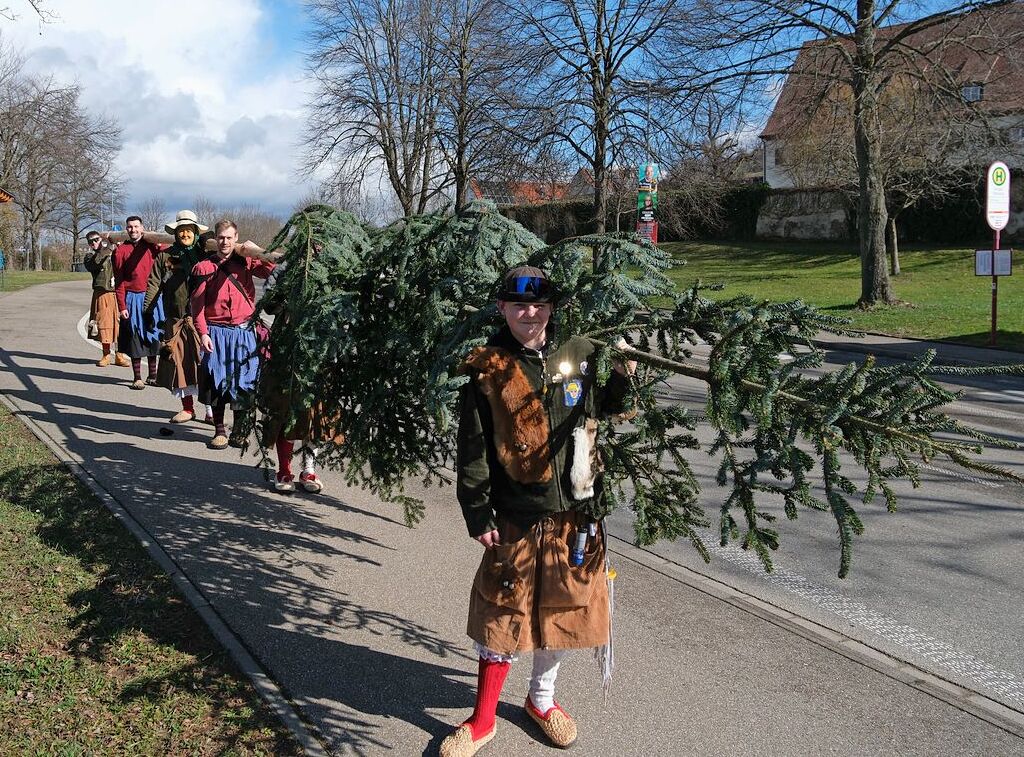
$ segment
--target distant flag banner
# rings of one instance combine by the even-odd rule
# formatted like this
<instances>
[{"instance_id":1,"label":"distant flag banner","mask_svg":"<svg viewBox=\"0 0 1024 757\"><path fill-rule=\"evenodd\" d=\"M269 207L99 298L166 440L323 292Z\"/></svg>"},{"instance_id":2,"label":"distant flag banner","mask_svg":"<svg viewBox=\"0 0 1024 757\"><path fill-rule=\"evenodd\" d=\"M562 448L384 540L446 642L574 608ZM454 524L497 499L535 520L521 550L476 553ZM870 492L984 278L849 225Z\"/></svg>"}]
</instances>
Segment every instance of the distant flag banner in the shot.
<instances>
[{"instance_id":1,"label":"distant flag banner","mask_svg":"<svg viewBox=\"0 0 1024 757\"><path fill-rule=\"evenodd\" d=\"M637 234L648 239L653 243L657 245L658 227L656 212L658 205L658 183L660 176L660 169L658 163L648 162L638 167L637 226L636 230Z\"/></svg>"}]
</instances>

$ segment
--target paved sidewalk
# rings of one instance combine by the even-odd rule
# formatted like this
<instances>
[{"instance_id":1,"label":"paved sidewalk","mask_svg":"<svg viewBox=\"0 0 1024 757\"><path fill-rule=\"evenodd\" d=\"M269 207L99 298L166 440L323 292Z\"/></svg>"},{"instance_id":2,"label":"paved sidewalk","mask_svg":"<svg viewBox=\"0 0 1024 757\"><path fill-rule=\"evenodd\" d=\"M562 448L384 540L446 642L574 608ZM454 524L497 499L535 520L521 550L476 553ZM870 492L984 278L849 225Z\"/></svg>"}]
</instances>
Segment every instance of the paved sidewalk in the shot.
<instances>
[{"instance_id":1,"label":"paved sidewalk","mask_svg":"<svg viewBox=\"0 0 1024 757\"><path fill-rule=\"evenodd\" d=\"M329 472L324 496L281 496L269 490L253 458L206 450L207 426L169 427L176 402L164 390L129 391L129 370L94 367L99 351L76 332L90 295L87 281L38 286L0 298L0 390L38 430L68 452L162 547L310 723L327 749L336 754L435 754L438 743L471 710L476 664L464 631L469 584L480 550L467 536L451 490L427 490L427 519L414 530L402 526L399 509L344 486ZM581 722L577 755L831 754L842 755L1024 755L1024 715L997 707L788 614L619 542L616 546L616 675L610 699L603 701L595 662L584 652L569 660L559 681L559 699ZM521 710L529 670L527 658L512 671L502 699L498 737L481 755L553 755Z\"/></svg>"}]
</instances>

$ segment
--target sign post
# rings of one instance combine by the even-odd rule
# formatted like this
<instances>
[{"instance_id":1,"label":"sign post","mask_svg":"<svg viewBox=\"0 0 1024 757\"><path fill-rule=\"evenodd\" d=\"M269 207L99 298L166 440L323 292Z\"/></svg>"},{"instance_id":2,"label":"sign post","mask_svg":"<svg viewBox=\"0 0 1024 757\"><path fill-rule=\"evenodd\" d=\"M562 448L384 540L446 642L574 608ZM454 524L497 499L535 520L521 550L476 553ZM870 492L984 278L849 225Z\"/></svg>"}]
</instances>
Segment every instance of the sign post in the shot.
<instances>
[{"instance_id":1,"label":"sign post","mask_svg":"<svg viewBox=\"0 0 1024 757\"><path fill-rule=\"evenodd\" d=\"M986 210L986 221L994 233L994 245L990 255L991 264L989 269L992 277L991 292L991 325L989 345L996 345L997 320L998 276L995 258L1000 252L1000 233L1007 225L1009 218L1010 188L1010 170L1004 162L996 161L989 166L987 175ZM976 252L976 275L978 275L978 261ZM1008 262L1013 254L1005 251L1011 254L1005 256Z\"/></svg>"},{"instance_id":2,"label":"sign post","mask_svg":"<svg viewBox=\"0 0 1024 757\"><path fill-rule=\"evenodd\" d=\"M658 181L660 177L659 164L651 162L638 166L638 186L637 209L638 216L636 230L639 236L646 238L654 244L658 244L658 224L656 216L656 211L658 204Z\"/></svg>"}]
</instances>

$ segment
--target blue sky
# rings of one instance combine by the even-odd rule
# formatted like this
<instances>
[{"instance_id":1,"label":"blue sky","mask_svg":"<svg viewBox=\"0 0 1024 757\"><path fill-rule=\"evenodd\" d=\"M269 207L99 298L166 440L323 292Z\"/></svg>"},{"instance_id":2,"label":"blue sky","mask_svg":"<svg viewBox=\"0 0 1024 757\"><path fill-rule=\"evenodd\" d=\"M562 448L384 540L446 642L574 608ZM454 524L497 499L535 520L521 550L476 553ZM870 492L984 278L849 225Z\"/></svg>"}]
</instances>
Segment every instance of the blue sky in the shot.
<instances>
[{"instance_id":1,"label":"blue sky","mask_svg":"<svg viewBox=\"0 0 1024 757\"><path fill-rule=\"evenodd\" d=\"M117 165L128 180L128 208L154 195L163 198L171 214L201 195L227 206L250 202L284 214L316 185L298 172L306 86L303 77L302 43L305 15L301 0L44 0L56 17L52 23L40 24L25 0L2 0L20 17L14 22L0 20L0 32L6 45L22 51L29 69L64 83L79 83L86 107L115 116L124 128L124 146Z\"/></svg>"}]
</instances>

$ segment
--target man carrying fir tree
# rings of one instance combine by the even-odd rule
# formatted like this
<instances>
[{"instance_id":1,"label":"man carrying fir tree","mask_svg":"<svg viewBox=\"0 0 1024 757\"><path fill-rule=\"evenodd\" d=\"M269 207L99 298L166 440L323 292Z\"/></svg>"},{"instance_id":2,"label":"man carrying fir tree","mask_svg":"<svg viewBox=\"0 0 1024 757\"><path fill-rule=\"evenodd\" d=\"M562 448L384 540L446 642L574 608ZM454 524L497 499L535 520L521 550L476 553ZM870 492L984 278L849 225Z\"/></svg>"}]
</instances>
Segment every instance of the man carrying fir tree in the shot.
<instances>
[{"instance_id":1,"label":"man carrying fir tree","mask_svg":"<svg viewBox=\"0 0 1024 757\"><path fill-rule=\"evenodd\" d=\"M232 220L220 220L214 227L218 252L194 266L192 276L195 286L191 301L191 312L204 352L199 379L199 399L213 408L215 434L207 446L212 449L224 449L229 445L224 418L227 403L240 400L242 395L254 389L259 359L255 334L250 322L255 310L255 278L266 279L275 267L275 263L235 254L235 246L238 238L237 227ZM256 251L256 246L246 241Z\"/></svg>"},{"instance_id":2,"label":"man carrying fir tree","mask_svg":"<svg viewBox=\"0 0 1024 757\"><path fill-rule=\"evenodd\" d=\"M157 383L171 391L182 402L182 409L170 419L171 423L183 423L194 419L194 397L198 392L198 375L200 355L200 338L189 315L189 301L192 289L191 276L192 270L197 263L209 256L205 249L203 236L209 229L200 223L192 210L183 210L177 213L174 223L165 224L166 233L175 235L174 243L156 254L149 277L144 304L144 312L153 312L159 304L165 318L161 324L163 345L157 371Z\"/></svg>"},{"instance_id":3,"label":"man carrying fir tree","mask_svg":"<svg viewBox=\"0 0 1024 757\"><path fill-rule=\"evenodd\" d=\"M96 335L102 345L103 355L97 362L97 366L104 367L110 365L112 358L111 347L116 345L118 338L119 315L114 287L112 264L113 247L107 245L98 232L90 231L85 238L91 251L84 257L84 265L93 277L93 295L90 310L90 321L95 324ZM128 358L119 352L113 358L118 366L126 367L130 365Z\"/></svg>"},{"instance_id":4,"label":"man carrying fir tree","mask_svg":"<svg viewBox=\"0 0 1024 757\"><path fill-rule=\"evenodd\" d=\"M586 339L574 338L559 345L551 318L557 292L542 270L524 266L509 271L502 279L496 299L507 324L490 339L488 346L474 350L463 367L472 376L461 392L457 458L457 493L469 533L486 548L471 589L468 630L479 655L477 697L473 715L442 742L441 757L469 757L495 736L497 703L511 663L520 652L533 651L532 675L524 708L554 746L565 747L576 741L577 723L554 701L554 686L560 664L569 649L603 646L610 640L604 527L585 516L581 509L598 493L600 466L595 449L596 417L620 411L627 387L625 375L636 367L617 364L604 387L596 385L595 347Z\"/></svg>"},{"instance_id":5,"label":"man carrying fir tree","mask_svg":"<svg viewBox=\"0 0 1024 757\"><path fill-rule=\"evenodd\" d=\"M157 354L159 350L161 313L146 314L143 308L148 280L154 257L160 250L159 245L147 238L140 216L131 216L126 219L126 229L128 240L118 245L112 254L112 265L116 288L116 296L120 319L118 342L118 350L130 356L134 377L130 388L140 390L156 383ZM148 361L148 377L144 382L141 373L141 361L144 356Z\"/></svg>"}]
</instances>

